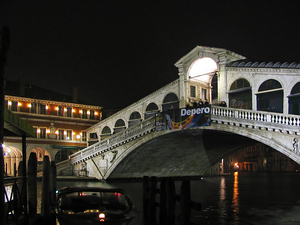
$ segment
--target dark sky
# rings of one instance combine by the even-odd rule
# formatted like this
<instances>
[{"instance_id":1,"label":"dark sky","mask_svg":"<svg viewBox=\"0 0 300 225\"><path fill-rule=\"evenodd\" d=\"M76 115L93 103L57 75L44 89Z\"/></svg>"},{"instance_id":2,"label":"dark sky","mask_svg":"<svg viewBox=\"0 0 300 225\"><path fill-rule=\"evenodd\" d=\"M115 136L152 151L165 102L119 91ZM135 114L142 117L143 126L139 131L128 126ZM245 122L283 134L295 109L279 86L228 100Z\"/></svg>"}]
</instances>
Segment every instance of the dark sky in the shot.
<instances>
[{"instance_id":1,"label":"dark sky","mask_svg":"<svg viewBox=\"0 0 300 225\"><path fill-rule=\"evenodd\" d=\"M6 74L10 79L16 79L21 77L30 83L66 94L71 94L72 86L77 86L79 90L79 95L93 104L103 106L107 109L123 108L178 78L177 70L174 63L198 45L224 48L244 56L253 61L261 61L300 62L299 54L300 50L299 15L299 9L297 1L283 1L275 5L275 1L260 0L262 1L190 0L180 1L176 0L168 1L124 0L120 1L108 0L0 0L0 25L10 27L11 43L8 58Z\"/></svg>"}]
</instances>

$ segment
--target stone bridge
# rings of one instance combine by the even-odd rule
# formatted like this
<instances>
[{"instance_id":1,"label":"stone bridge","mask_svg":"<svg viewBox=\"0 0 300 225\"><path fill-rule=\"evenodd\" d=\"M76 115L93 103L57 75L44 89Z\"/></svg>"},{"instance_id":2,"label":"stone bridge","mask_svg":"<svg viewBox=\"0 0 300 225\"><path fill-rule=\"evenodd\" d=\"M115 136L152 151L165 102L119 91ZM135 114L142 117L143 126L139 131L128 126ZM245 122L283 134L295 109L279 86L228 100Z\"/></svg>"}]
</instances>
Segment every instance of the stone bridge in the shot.
<instances>
[{"instance_id":1,"label":"stone bridge","mask_svg":"<svg viewBox=\"0 0 300 225\"><path fill-rule=\"evenodd\" d=\"M298 116L275 113L212 106L211 115L211 126L200 127L188 129L156 131L155 121L155 117L151 117L129 128L91 146L71 156L68 161L62 162L57 165L58 170L65 168L68 165L72 165L73 170L87 171L89 176L104 179L109 178L141 177L146 175L159 176L201 176L224 157L229 154L256 141L263 143L273 148L294 160L295 162L300 163L299 134L300 117Z\"/></svg>"},{"instance_id":2,"label":"stone bridge","mask_svg":"<svg viewBox=\"0 0 300 225\"><path fill-rule=\"evenodd\" d=\"M87 130L89 142L94 144L71 156L68 160L57 165L59 170L71 165L73 170L87 172L89 176L105 179L109 177L140 177L145 175L162 176L201 176L216 163L232 152L256 141L267 145L286 155L299 164L299 132L300 98L300 64L284 62L251 62L245 57L225 49L201 46L197 46L175 63L179 78L93 126ZM160 112L164 113L170 110L193 106L202 101L207 101L211 106L211 126L186 129L157 131L156 126L156 114ZM219 107L221 102L226 102L228 107Z\"/></svg>"}]
</instances>

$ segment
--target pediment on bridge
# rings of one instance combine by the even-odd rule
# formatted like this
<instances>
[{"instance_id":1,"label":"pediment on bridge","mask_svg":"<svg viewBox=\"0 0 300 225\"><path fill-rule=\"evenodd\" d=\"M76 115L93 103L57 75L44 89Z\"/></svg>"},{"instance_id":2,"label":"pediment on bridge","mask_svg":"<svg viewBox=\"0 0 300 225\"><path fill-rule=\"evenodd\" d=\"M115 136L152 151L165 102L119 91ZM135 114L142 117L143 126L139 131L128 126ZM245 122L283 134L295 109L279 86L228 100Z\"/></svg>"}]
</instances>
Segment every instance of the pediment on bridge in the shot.
<instances>
[{"instance_id":1,"label":"pediment on bridge","mask_svg":"<svg viewBox=\"0 0 300 225\"><path fill-rule=\"evenodd\" d=\"M196 46L196 47L183 57L175 63L175 66L179 68L185 67L186 69L196 60L200 58L207 57L214 59L217 63L221 64L225 64L234 61L246 59L247 58L243 56L233 52L226 49L220 48L201 46Z\"/></svg>"}]
</instances>

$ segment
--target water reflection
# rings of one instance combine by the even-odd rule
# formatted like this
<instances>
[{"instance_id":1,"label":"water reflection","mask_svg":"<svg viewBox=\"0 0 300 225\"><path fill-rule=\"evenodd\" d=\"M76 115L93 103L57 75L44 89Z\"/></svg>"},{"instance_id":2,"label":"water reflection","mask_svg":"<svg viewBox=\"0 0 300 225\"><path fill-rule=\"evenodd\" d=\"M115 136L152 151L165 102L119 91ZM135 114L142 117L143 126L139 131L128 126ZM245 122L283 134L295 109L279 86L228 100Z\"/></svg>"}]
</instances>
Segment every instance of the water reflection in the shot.
<instances>
[{"instance_id":1,"label":"water reflection","mask_svg":"<svg viewBox=\"0 0 300 225\"><path fill-rule=\"evenodd\" d=\"M220 194L219 192L220 196L219 206L220 218L220 222L224 224L225 223L225 219L227 214L226 211L227 213L226 198L226 182L225 177L221 177L220 182Z\"/></svg>"},{"instance_id":2,"label":"water reflection","mask_svg":"<svg viewBox=\"0 0 300 225\"><path fill-rule=\"evenodd\" d=\"M238 172L235 172L234 175L233 191L232 204L233 218L233 224L239 224L240 209L239 194L238 176Z\"/></svg>"}]
</instances>

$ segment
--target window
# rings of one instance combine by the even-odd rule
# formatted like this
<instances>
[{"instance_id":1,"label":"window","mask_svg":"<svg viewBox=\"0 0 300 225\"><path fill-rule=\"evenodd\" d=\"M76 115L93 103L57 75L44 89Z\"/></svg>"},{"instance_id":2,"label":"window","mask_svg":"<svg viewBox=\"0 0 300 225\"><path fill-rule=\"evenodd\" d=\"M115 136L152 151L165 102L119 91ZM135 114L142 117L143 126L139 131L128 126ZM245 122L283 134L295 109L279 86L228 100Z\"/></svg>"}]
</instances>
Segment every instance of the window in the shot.
<instances>
[{"instance_id":1,"label":"window","mask_svg":"<svg viewBox=\"0 0 300 225\"><path fill-rule=\"evenodd\" d=\"M90 119L95 119L95 111L94 110L90 110Z\"/></svg>"},{"instance_id":2,"label":"window","mask_svg":"<svg viewBox=\"0 0 300 225\"><path fill-rule=\"evenodd\" d=\"M39 104L39 114L41 114L45 115L46 113L46 105L42 104Z\"/></svg>"},{"instance_id":3,"label":"window","mask_svg":"<svg viewBox=\"0 0 300 225\"><path fill-rule=\"evenodd\" d=\"M68 117L72 117L72 107L68 107L66 108L66 112L65 116Z\"/></svg>"},{"instance_id":4,"label":"window","mask_svg":"<svg viewBox=\"0 0 300 225\"><path fill-rule=\"evenodd\" d=\"M66 139L68 140L72 140L72 135L73 131L71 130L67 130L66 133Z\"/></svg>"},{"instance_id":5,"label":"window","mask_svg":"<svg viewBox=\"0 0 300 225\"><path fill-rule=\"evenodd\" d=\"M40 138L45 139L46 137L46 128L40 128L40 133L39 134Z\"/></svg>"},{"instance_id":6,"label":"window","mask_svg":"<svg viewBox=\"0 0 300 225\"><path fill-rule=\"evenodd\" d=\"M57 109L57 115L59 116L63 116L63 107L62 106L58 106Z\"/></svg>"},{"instance_id":7,"label":"window","mask_svg":"<svg viewBox=\"0 0 300 225\"><path fill-rule=\"evenodd\" d=\"M87 115L87 110L86 109L82 109L82 117L83 119L87 119L88 118Z\"/></svg>"},{"instance_id":8,"label":"window","mask_svg":"<svg viewBox=\"0 0 300 225\"><path fill-rule=\"evenodd\" d=\"M205 100L207 99L207 89L202 88L202 99Z\"/></svg>"},{"instance_id":9,"label":"window","mask_svg":"<svg viewBox=\"0 0 300 225\"><path fill-rule=\"evenodd\" d=\"M18 109L18 102L17 101L13 101L11 102L11 106L10 110L13 111L17 111Z\"/></svg>"},{"instance_id":10,"label":"window","mask_svg":"<svg viewBox=\"0 0 300 225\"><path fill-rule=\"evenodd\" d=\"M31 102L30 109L30 113L36 113L37 105L37 103L33 102L32 104Z\"/></svg>"},{"instance_id":11,"label":"window","mask_svg":"<svg viewBox=\"0 0 300 225\"><path fill-rule=\"evenodd\" d=\"M64 140L64 129L58 129L58 139L60 140Z\"/></svg>"},{"instance_id":12,"label":"window","mask_svg":"<svg viewBox=\"0 0 300 225\"><path fill-rule=\"evenodd\" d=\"M81 134L82 141L86 141L86 131L82 131L82 136Z\"/></svg>"},{"instance_id":13,"label":"window","mask_svg":"<svg viewBox=\"0 0 300 225\"><path fill-rule=\"evenodd\" d=\"M33 128L35 132L33 133L35 133L35 137L33 138L37 138L37 127L33 127Z\"/></svg>"},{"instance_id":14,"label":"window","mask_svg":"<svg viewBox=\"0 0 300 225\"><path fill-rule=\"evenodd\" d=\"M194 97L195 99L196 95L196 87L192 85L190 87L190 97Z\"/></svg>"}]
</instances>

